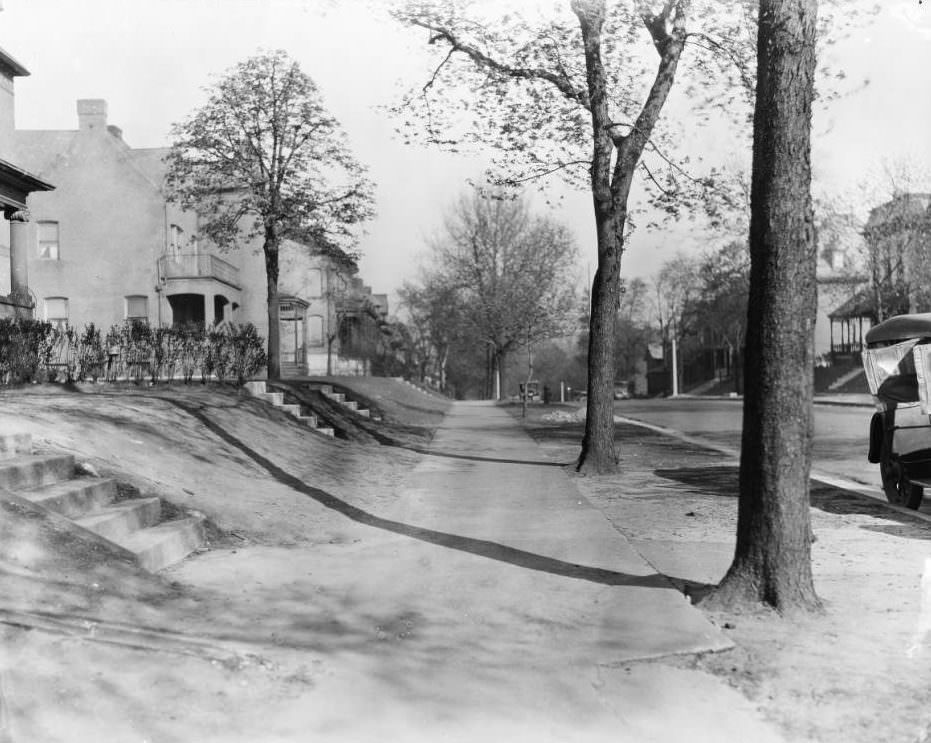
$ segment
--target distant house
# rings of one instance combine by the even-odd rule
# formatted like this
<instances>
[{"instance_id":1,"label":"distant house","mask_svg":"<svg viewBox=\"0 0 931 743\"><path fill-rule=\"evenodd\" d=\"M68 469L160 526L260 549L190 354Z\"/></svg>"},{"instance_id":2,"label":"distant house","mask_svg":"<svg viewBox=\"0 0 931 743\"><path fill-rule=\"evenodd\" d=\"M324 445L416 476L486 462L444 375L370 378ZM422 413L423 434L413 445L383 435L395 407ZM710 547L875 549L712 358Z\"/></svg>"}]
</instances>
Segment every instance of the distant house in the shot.
<instances>
[{"instance_id":1,"label":"distant house","mask_svg":"<svg viewBox=\"0 0 931 743\"><path fill-rule=\"evenodd\" d=\"M0 230L0 310L0 317L32 317L34 302L28 279L28 255L30 244L29 213L26 209L28 194L51 190L53 186L14 163L15 77L29 75L27 70L7 53L0 48L0 205L5 223Z\"/></svg>"},{"instance_id":2,"label":"distant house","mask_svg":"<svg viewBox=\"0 0 931 743\"><path fill-rule=\"evenodd\" d=\"M35 194L28 200L34 223L29 227L28 269L40 319L80 327L92 322L103 328L131 319L159 325L190 324L253 323L264 337L268 333L265 261L258 239L244 240L226 252L199 235L198 216L167 201L163 189L166 148L139 149L128 146L119 127L108 124L106 100L84 99L77 101L78 129L62 131L15 131L15 147L23 164L56 183L55 192ZM337 306L343 295L333 290L341 278L350 283L357 271L354 261L333 248L324 253L294 241L284 241L280 253L279 308L281 328L281 365L284 373L325 372L328 346L334 372L361 372L359 364L341 358L339 340L329 346L326 341L338 319Z\"/></svg>"}]
</instances>

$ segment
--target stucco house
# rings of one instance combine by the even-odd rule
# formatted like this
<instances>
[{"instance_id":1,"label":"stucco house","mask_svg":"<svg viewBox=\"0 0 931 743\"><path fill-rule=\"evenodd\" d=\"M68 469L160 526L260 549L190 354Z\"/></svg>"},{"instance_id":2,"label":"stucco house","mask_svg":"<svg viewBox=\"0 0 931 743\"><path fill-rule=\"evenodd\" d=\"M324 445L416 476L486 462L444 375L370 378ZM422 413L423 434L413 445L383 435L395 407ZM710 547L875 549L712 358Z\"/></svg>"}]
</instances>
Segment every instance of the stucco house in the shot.
<instances>
[{"instance_id":1,"label":"stucco house","mask_svg":"<svg viewBox=\"0 0 931 743\"><path fill-rule=\"evenodd\" d=\"M28 283L28 256L30 244L29 214L26 208L29 193L51 190L53 186L32 174L16 163L14 140L15 102L15 78L29 74L25 68L6 52L0 49L0 208L4 222L0 227L0 317L32 317L34 302Z\"/></svg>"},{"instance_id":2,"label":"stucco house","mask_svg":"<svg viewBox=\"0 0 931 743\"><path fill-rule=\"evenodd\" d=\"M267 336L267 296L264 260L260 242L247 240L224 252L198 235L198 216L167 201L163 189L166 148L131 148L119 128L108 123L106 100L78 99L76 130L16 130L13 138L18 159L41 177L57 184L54 192L32 194L28 203L33 219L28 228L28 269L39 318L80 328L91 322L104 329L130 318L154 324L249 322ZM339 319L338 305L344 294L334 289L340 282L357 280L355 263L342 254L318 251L298 242L286 241L280 255L281 364L286 373L325 373L328 342ZM360 373L359 363L339 357L339 336L328 346L334 356L333 373Z\"/></svg>"}]
</instances>

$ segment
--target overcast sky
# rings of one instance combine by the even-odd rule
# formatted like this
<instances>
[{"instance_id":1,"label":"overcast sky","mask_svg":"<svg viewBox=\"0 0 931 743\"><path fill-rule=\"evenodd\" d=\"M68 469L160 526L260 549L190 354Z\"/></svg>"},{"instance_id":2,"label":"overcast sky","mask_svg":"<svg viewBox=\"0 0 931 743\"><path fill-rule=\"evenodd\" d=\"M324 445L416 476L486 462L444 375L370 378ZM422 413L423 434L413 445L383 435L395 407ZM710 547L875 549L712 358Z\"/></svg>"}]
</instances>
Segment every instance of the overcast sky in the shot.
<instances>
[{"instance_id":1,"label":"overcast sky","mask_svg":"<svg viewBox=\"0 0 931 743\"><path fill-rule=\"evenodd\" d=\"M378 190L378 214L361 243L363 276L376 292L393 293L405 278L415 277L424 237L437 231L444 208L463 190L465 179L482 173L483 161L405 146L392 138L393 125L376 107L396 100L400 84L422 82L428 66L423 36L401 29L359 2L321 0L0 0L0 45L32 72L16 81L17 127L27 129L76 129L75 101L79 98L104 98L109 103L109 123L120 126L131 147L166 146L170 123L181 119L204 100L202 87L237 62L262 49L286 49L317 82L331 111L342 121L358 158L367 163ZM850 191L856 183L880 173L882 161L904 159L924 167L931 159L931 2L919 6L918 0L882 0L882 13L831 52L851 79L869 79L870 85L816 116L814 149L816 188L825 191ZM697 248L685 232L661 235L639 231L632 238L622 271L627 275L651 276L677 249ZM583 252L579 274L584 278L595 259L590 197L583 193L566 198L556 215L573 226Z\"/></svg>"}]
</instances>

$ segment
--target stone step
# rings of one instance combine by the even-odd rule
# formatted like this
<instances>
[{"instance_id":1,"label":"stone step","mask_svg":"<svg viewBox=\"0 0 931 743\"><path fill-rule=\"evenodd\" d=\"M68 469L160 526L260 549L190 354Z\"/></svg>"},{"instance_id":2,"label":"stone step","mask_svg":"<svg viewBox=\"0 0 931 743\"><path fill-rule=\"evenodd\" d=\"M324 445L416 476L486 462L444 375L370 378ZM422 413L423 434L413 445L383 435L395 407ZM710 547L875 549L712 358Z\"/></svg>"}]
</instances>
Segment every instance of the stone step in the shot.
<instances>
[{"instance_id":1,"label":"stone step","mask_svg":"<svg viewBox=\"0 0 931 743\"><path fill-rule=\"evenodd\" d=\"M109 505L116 495L117 490L115 481L109 478L99 479L91 479L81 478L53 484L34 490L23 492L22 496L40 506L70 518L80 517Z\"/></svg>"},{"instance_id":2,"label":"stone step","mask_svg":"<svg viewBox=\"0 0 931 743\"><path fill-rule=\"evenodd\" d=\"M149 571L158 571L181 560L206 544L203 520L194 516L161 523L152 527L139 530L127 538L119 541L120 545L134 553L140 566Z\"/></svg>"},{"instance_id":3,"label":"stone step","mask_svg":"<svg viewBox=\"0 0 931 743\"><path fill-rule=\"evenodd\" d=\"M255 396L266 393L267 391L266 381L250 381L245 383L244 388L251 394Z\"/></svg>"},{"instance_id":4,"label":"stone step","mask_svg":"<svg viewBox=\"0 0 931 743\"><path fill-rule=\"evenodd\" d=\"M354 401L348 401L348 400L343 402L343 405L349 409L355 411L358 409L358 403Z\"/></svg>"},{"instance_id":5,"label":"stone step","mask_svg":"<svg viewBox=\"0 0 931 743\"><path fill-rule=\"evenodd\" d=\"M78 525L103 537L119 544L140 530L157 524L161 516L161 500L155 497L128 500L109 506L75 520Z\"/></svg>"},{"instance_id":6,"label":"stone step","mask_svg":"<svg viewBox=\"0 0 931 743\"><path fill-rule=\"evenodd\" d=\"M327 396L331 399L337 402L341 403L345 402L346 398L345 393L340 393L332 392Z\"/></svg>"},{"instance_id":7,"label":"stone step","mask_svg":"<svg viewBox=\"0 0 931 743\"><path fill-rule=\"evenodd\" d=\"M300 416L301 412L301 406L298 404L292 404L286 403L278 406L277 407L281 410L293 416Z\"/></svg>"},{"instance_id":8,"label":"stone step","mask_svg":"<svg viewBox=\"0 0 931 743\"><path fill-rule=\"evenodd\" d=\"M312 428L316 428L318 422L316 416L312 415L299 415L298 417L299 421L311 427Z\"/></svg>"},{"instance_id":9,"label":"stone step","mask_svg":"<svg viewBox=\"0 0 931 743\"><path fill-rule=\"evenodd\" d=\"M0 461L0 488L16 491L37 488L71 478L74 472L74 457L70 455L21 455Z\"/></svg>"},{"instance_id":10,"label":"stone step","mask_svg":"<svg viewBox=\"0 0 931 743\"><path fill-rule=\"evenodd\" d=\"M359 416L367 418L371 417L370 415L370 411L367 409L357 409L356 411Z\"/></svg>"},{"instance_id":11,"label":"stone step","mask_svg":"<svg viewBox=\"0 0 931 743\"><path fill-rule=\"evenodd\" d=\"M0 435L0 460L8 459L19 456L28 455L32 453L32 438L30 434L22 433L16 434L4 434Z\"/></svg>"},{"instance_id":12,"label":"stone step","mask_svg":"<svg viewBox=\"0 0 931 743\"><path fill-rule=\"evenodd\" d=\"M315 429L318 432L331 437L335 437L335 430L331 427L319 427Z\"/></svg>"},{"instance_id":13,"label":"stone step","mask_svg":"<svg viewBox=\"0 0 931 743\"><path fill-rule=\"evenodd\" d=\"M260 394L256 395L257 398L276 406L284 405L284 393L280 392L265 392Z\"/></svg>"}]
</instances>

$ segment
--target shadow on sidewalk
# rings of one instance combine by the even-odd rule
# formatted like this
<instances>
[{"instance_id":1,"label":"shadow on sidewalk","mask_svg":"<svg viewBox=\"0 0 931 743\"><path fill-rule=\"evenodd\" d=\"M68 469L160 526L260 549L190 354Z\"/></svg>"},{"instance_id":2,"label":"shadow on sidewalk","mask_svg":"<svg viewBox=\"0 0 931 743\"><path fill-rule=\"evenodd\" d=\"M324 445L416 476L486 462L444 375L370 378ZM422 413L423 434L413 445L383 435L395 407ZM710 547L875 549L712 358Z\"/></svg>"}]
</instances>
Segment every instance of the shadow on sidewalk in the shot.
<instances>
[{"instance_id":1,"label":"shadow on sidewalk","mask_svg":"<svg viewBox=\"0 0 931 743\"><path fill-rule=\"evenodd\" d=\"M358 523L422 541L428 543L510 564L527 569L613 586L633 586L677 590L670 579L659 573L640 576L566 562L485 540L476 539L420 527L379 517L353 505L325 491L310 486L281 468L248 446L209 418L203 411L177 400L165 398L167 402L195 418L217 436L242 452L270 474L277 481Z\"/></svg>"}]
</instances>

